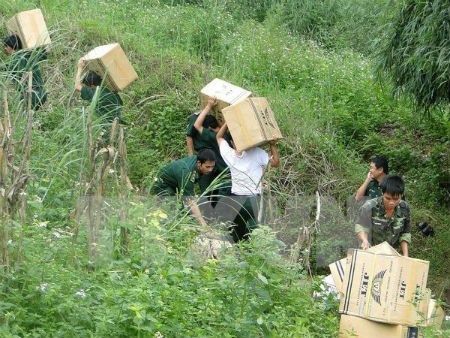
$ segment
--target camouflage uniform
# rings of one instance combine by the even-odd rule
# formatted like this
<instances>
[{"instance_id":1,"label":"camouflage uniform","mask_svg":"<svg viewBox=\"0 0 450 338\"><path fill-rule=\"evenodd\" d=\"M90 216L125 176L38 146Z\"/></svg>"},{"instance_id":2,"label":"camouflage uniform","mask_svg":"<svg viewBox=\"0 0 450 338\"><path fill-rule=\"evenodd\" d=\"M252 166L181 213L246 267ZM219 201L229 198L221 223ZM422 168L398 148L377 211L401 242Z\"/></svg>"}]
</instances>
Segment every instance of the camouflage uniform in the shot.
<instances>
[{"instance_id":1,"label":"camouflage uniform","mask_svg":"<svg viewBox=\"0 0 450 338\"><path fill-rule=\"evenodd\" d=\"M371 245L376 245L386 241L392 246L398 249L400 248L400 244L403 240L411 244L410 221L410 209L408 203L402 200L400 201L399 205L395 208L393 216L389 218L386 215L382 196L366 201L360 210L360 214L357 222L355 226L355 233L366 232L368 233L368 240Z\"/></svg>"}]
</instances>

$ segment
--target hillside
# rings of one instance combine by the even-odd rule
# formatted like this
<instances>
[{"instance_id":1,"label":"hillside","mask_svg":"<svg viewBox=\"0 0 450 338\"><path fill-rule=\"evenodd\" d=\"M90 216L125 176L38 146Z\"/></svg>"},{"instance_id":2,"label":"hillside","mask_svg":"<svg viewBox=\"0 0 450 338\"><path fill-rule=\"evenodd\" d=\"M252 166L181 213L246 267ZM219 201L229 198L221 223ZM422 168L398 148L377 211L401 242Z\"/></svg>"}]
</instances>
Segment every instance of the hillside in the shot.
<instances>
[{"instance_id":1,"label":"hillside","mask_svg":"<svg viewBox=\"0 0 450 338\"><path fill-rule=\"evenodd\" d=\"M18 194L10 213L2 223L2 247L9 257L0 287L0 335L6 337L83 336L106 337L197 337L201 336L248 337L336 337L339 323L336 299L311 297L329 263L344 256L347 248L354 245L353 225L348 203L367 174L369 157L384 153L390 160L391 172L405 177L407 198L413 213L413 239L410 256L430 261L429 285L435 297L445 301L445 290L449 290L450 225L450 117L447 105L436 106L428 116L417 110L413 98L402 94L393 95L392 84L383 76L376 76L377 46L395 15L390 1L325 1L320 5L312 1L139 1L21 1L0 3L2 22L19 11L39 7L43 12L52 37L47 60L41 64L49 97L45 106L34 115L32 132L26 123L27 114L18 108L19 97L9 82L2 81L2 96L8 98L8 110L16 124L9 156L27 169L26 193ZM185 135L188 116L198 109L199 90L216 76L268 98L284 137L278 144L282 166L267 171L267 195L270 201L270 214L265 225L256 230L251 242L233 247L218 260L207 259L196 250L196 237L202 231L179 205L161 204L148 194L156 173L168 161L186 156ZM123 117L128 122L122 142L119 136L114 153L102 153L94 159L91 135L89 107L73 89L78 59L95 46L120 42L140 78L120 94L124 102ZM315 233L300 251L292 247L304 227ZM93 246L89 238L89 224L100 220L99 243ZM424 237L415 226L425 220L435 229L434 237ZM123 179L126 170L135 189L126 189ZM2 182L15 185L13 169ZM321 201L321 214L316 224L317 192ZM212 229L220 230L221 224L211 224ZM100 212L87 213L97 207Z\"/></svg>"}]
</instances>

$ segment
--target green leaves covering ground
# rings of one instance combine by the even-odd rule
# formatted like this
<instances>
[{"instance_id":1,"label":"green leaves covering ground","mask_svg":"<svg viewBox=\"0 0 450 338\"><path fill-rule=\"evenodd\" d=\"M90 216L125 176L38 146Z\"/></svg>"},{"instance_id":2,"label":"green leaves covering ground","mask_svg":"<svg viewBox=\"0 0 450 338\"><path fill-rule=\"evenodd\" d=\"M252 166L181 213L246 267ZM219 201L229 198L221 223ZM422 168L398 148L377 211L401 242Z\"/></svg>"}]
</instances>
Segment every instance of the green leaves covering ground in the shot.
<instances>
[{"instance_id":1,"label":"green leaves covering ground","mask_svg":"<svg viewBox=\"0 0 450 338\"><path fill-rule=\"evenodd\" d=\"M273 194L283 203L319 192L332 202L322 221L325 233L334 233L339 244L351 224L341 220L347 198L352 195L366 175L368 158L374 154L386 154L391 160L391 171L403 175L407 184L407 198L412 206L414 221L427 220L437 229L435 238L423 238L415 232L410 255L431 261L429 284L438 297L448 287L449 225L449 143L450 125L448 107L438 107L429 118L421 117L408 97L392 97L390 83L375 81L371 56L380 30L391 15L390 1L328 1L320 4L315 1L258 1L245 3L237 1L59 1L42 0L0 3L3 20L22 10L40 7L44 12L53 40L49 60L43 68L49 94L48 105L36 115L38 127L34 132L31 170L35 176L28 189L29 222L19 226L24 235L25 260L2 278L0 304L0 333L5 337L34 336L157 337L159 333L167 337L227 336L232 337L328 337L336 335L338 324L336 301L310 298L313 287L301 266L290 266L279 254L283 246L266 227L258 231L249 247L234 247L219 261L205 260L191 249L194 242L195 224L181 214L168 212L169 219L159 218L155 204L146 201L146 193L158 168L170 160L185 156L184 137L187 118L198 107L198 93L202 86L215 77L226 79L269 99L285 138L279 144L283 163L281 169L268 172L268 178ZM74 241L72 213L81 190L80 180L86 160L83 103L72 94L77 59L94 46L112 42L121 42L140 78L123 92L125 119L131 123L126 133L131 179L144 196L133 201L139 210L130 209L127 224L120 223L111 208L104 236L102 268L89 273L85 237L82 230ZM109 249L117 240L117 230L120 225L128 227L133 234L129 254L124 256ZM336 8L336 12L324 11L324 3ZM300 11L297 6L301 3L310 11ZM13 240L11 251L20 243Z\"/></svg>"}]
</instances>

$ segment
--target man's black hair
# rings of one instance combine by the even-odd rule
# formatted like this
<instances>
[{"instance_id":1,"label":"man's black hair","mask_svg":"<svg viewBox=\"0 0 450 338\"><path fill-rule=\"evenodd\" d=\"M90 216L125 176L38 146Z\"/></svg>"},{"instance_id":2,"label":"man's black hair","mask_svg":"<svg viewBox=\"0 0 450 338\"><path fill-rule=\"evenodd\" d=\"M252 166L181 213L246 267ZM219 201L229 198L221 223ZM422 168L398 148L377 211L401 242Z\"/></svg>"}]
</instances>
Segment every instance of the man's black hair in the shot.
<instances>
[{"instance_id":1,"label":"man's black hair","mask_svg":"<svg viewBox=\"0 0 450 338\"><path fill-rule=\"evenodd\" d=\"M387 158L383 156L375 156L371 158L370 161L375 164L376 169L383 168L384 174L388 175L387 174L389 173L388 162Z\"/></svg>"},{"instance_id":2,"label":"man's black hair","mask_svg":"<svg viewBox=\"0 0 450 338\"><path fill-rule=\"evenodd\" d=\"M210 128L215 129L219 127L219 125L215 116L211 115L206 115L204 120L203 123L203 127L206 128Z\"/></svg>"},{"instance_id":3,"label":"man's black hair","mask_svg":"<svg viewBox=\"0 0 450 338\"><path fill-rule=\"evenodd\" d=\"M18 35L10 35L10 36L5 37L3 41L5 46L7 46L11 47L14 51L21 50L22 48L22 43Z\"/></svg>"},{"instance_id":4,"label":"man's black hair","mask_svg":"<svg viewBox=\"0 0 450 338\"><path fill-rule=\"evenodd\" d=\"M216 160L216 156L214 152L211 149L205 148L199 151L197 155L197 161L199 161L201 165L207 161L211 161L215 162Z\"/></svg>"},{"instance_id":5,"label":"man's black hair","mask_svg":"<svg viewBox=\"0 0 450 338\"><path fill-rule=\"evenodd\" d=\"M102 82L102 78L96 73L92 71L88 71L86 75L84 77L82 81L83 84L89 86L100 86Z\"/></svg>"},{"instance_id":6,"label":"man's black hair","mask_svg":"<svg viewBox=\"0 0 450 338\"><path fill-rule=\"evenodd\" d=\"M398 196L403 195L404 191L404 182L402 178L400 176L396 175L386 175L380 184L381 189L383 193L387 193L395 197Z\"/></svg>"}]
</instances>

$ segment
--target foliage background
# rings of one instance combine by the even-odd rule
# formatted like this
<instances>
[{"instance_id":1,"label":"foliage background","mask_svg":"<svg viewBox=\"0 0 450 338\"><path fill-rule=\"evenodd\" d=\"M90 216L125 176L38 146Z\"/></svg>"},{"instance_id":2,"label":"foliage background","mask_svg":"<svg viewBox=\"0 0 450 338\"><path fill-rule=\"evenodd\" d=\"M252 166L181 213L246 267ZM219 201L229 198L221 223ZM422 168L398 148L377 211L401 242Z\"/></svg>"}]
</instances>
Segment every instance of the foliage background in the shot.
<instances>
[{"instance_id":1,"label":"foliage background","mask_svg":"<svg viewBox=\"0 0 450 338\"><path fill-rule=\"evenodd\" d=\"M268 97L284 136L279 146L283 160L281 168L267 173L271 192L280 206L280 217L273 222L272 230L288 223L295 238L299 225L310 223L308 208L299 208L293 201L305 206L317 190L328 201L321 220L322 236L316 240L319 258L328 255L330 248L345 246L351 224L346 215L346 202L366 176L369 158L376 153L389 156L392 172L404 176L407 186L406 197L413 209L413 226L424 219L434 226L437 235L426 239L414 231L410 256L431 260L429 284L438 299L450 286L448 265L450 234L450 156L449 151L450 115L445 102L430 108L428 115L420 114L412 95L396 92L386 73L376 71L382 57L378 50L388 42L403 1L326 0L196 1L92 1L25 1L19 0L0 3L3 22L18 11L39 7L43 11L53 39L48 62L43 67L49 93L48 104L36 116L31 169L35 178L28 187L29 223L21 225L25 240L25 262L1 277L0 317L1 331L5 336L87 336L153 336L158 333L171 337L182 331L184 336L261 336L335 336L338 324L335 301L312 299L309 295L316 286L300 266L293 268L280 258L280 238L264 227L248 249L234 248L223 260L195 263L188 253L194 237L191 222L185 217L181 223L171 216L168 221L154 215L157 209L146 194L156 172L165 162L185 156L184 135L188 115L198 109L198 92L208 81L218 77ZM70 236L73 223L72 213L81 190L80 179L86 161L83 103L72 91L77 59L96 45L120 42L140 77L136 82L122 93L125 119L130 122L127 137L130 178L140 191L134 202L140 211L131 211L127 225L135 234L129 256L123 257L115 253L106 255L104 268L89 273L83 233L74 242ZM112 213L104 243L114 242L117 224ZM288 214L286 205L294 205L297 212Z\"/></svg>"}]
</instances>

